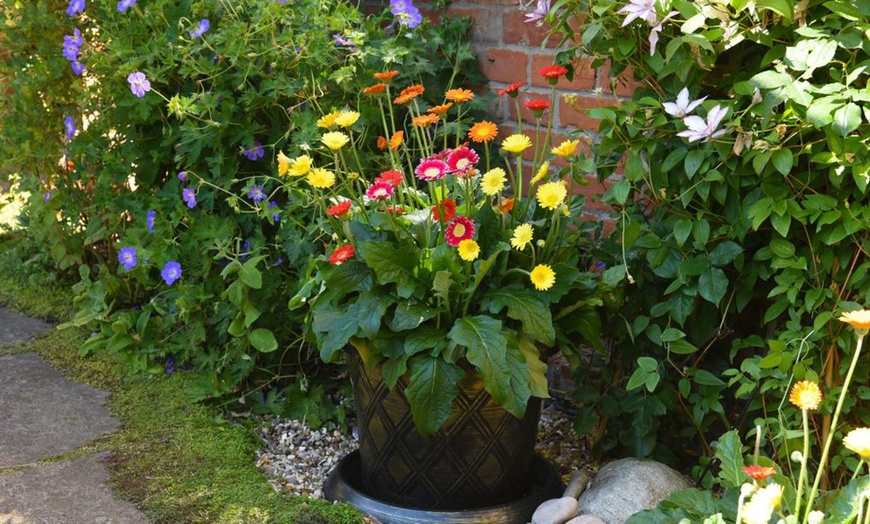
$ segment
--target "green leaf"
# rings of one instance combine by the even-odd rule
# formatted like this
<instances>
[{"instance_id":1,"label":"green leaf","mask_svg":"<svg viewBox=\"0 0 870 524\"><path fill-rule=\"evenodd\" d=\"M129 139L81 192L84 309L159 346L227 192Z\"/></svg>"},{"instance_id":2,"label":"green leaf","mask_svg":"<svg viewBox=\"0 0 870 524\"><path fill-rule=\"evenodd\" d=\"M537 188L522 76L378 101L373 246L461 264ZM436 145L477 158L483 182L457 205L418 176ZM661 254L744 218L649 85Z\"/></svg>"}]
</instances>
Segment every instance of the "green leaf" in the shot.
<instances>
[{"instance_id":1,"label":"green leaf","mask_svg":"<svg viewBox=\"0 0 870 524\"><path fill-rule=\"evenodd\" d=\"M379 284L396 284L396 291L399 297L404 298L410 297L417 286L417 280L414 274L418 263L418 251L414 249L408 249L389 242L365 241L359 243L358 250L359 256L373 271Z\"/></svg>"},{"instance_id":2,"label":"green leaf","mask_svg":"<svg viewBox=\"0 0 870 524\"><path fill-rule=\"evenodd\" d=\"M684 325L686 320L693 309L693 298L682 293L678 293L668 300L668 311L673 319L680 325Z\"/></svg>"},{"instance_id":3,"label":"green leaf","mask_svg":"<svg viewBox=\"0 0 870 524\"><path fill-rule=\"evenodd\" d=\"M816 40L811 40L812 44L809 55L807 56L806 61L808 68L814 69L825 66L831 62L836 54L837 44L835 40L825 39L820 39Z\"/></svg>"},{"instance_id":4,"label":"green leaf","mask_svg":"<svg viewBox=\"0 0 870 524\"><path fill-rule=\"evenodd\" d=\"M759 89L772 89L785 86L792 82L793 78L787 74L774 71L763 71L753 76L749 81L750 84Z\"/></svg>"},{"instance_id":5,"label":"green leaf","mask_svg":"<svg viewBox=\"0 0 870 524\"><path fill-rule=\"evenodd\" d=\"M250 259L241 266L239 270L239 276L243 283L249 287L255 289L262 289L262 274L256 267L261 257L256 257Z\"/></svg>"},{"instance_id":6,"label":"green leaf","mask_svg":"<svg viewBox=\"0 0 870 524\"><path fill-rule=\"evenodd\" d=\"M410 332L405 340L404 347L405 352L408 356L412 356L418 353L435 348L445 342L445 336L443 331L433 326L423 326Z\"/></svg>"},{"instance_id":7,"label":"green leaf","mask_svg":"<svg viewBox=\"0 0 870 524\"><path fill-rule=\"evenodd\" d=\"M727 290L728 284L728 278L722 270L717 268L711 268L710 270L700 275L698 285L698 292L704 299L715 305L719 305Z\"/></svg>"},{"instance_id":8,"label":"green leaf","mask_svg":"<svg viewBox=\"0 0 870 524\"><path fill-rule=\"evenodd\" d=\"M707 152L703 150L693 150L685 157L684 167L686 174L689 179L692 179L697 172L707 155Z\"/></svg>"},{"instance_id":9,"label":"green leaf","mask_svg":"<svg viewBox=\"0 0 870 524\"><path fill-rule=\"evenodd\" d=\"M719 476L723 486L727 489L738 489L748 478L742 470L744 465L743 452L743 446L740 440L737 430L731 430L720 437L714 455L720 462L720 469Z\"/></svg>"},{"instance_id":10,"label":"green leaf","mask_svg":"<svg viewBox=\"0 0 870 524\"><path fill-rule=\"evenodd\" d=\"M786 175L791 171L793 164L793 155L790 149L780 149L774 152L771 159L774 166L781 175Z\"/></svg>"},{"instance_id":11,"label":"green leaf","mask_svg":"<svg viewBox=\"0 0 870 524\"><path fill-rule=\"evenodd\" d=\"M678 245L682 246L688 238L691 233L693 226L692 221L685 219L677 219L673 227L674 237Z\"/></svg>"},{"instance_id":12,"label":"green leaf","mask_svg":"<svg viewBox=\"0 0 870 524\"><path fill-rule=\"evenodd\" d=\"M227 330L228 334L234 337L240 337L246 334L246 328L244 320L244 316L242 312L239 312L234 319L230 324Z\"/></svg>"},{"instance_id":13,"label":"green leaf","mask_svg":"<svg viewBox=\"0 0 870 524\"><path fill-rule=\"evenodd\" d=\"M391 298L380 293L372 292L366 292L361 294L355 305L359 314L358 316L361 335L368 338L375 338L380 330L382 319L386 310L393 302Z\"/></svg>"},{"instance_id":14,"label":"green leaf","mask_svg":"<svg viewBox=\"0 0 870 524\"><path fill-rule=\"evenodd\" d=\"M866 475L861 477L852 479L847 485L839 490L829 510L830 514L830 518L825 518L831 522L852 522L857 515L859 506L864 503L862 493L870 487L870 479Z\"/></svg>"},{"instance_id":15,"label":"green leaf","mask_svg":"<svg viewBox=\"0 0 870 524\"><path fill-rule=\"evenodd\" d=\"M626 179L621 179L610 187L607 191L616 203L622 205L626 204L631 187L630 182Z\"/></svg>"},{"instance_id":16,"label":"green leaf","mask_svg":"<svg viewBox=\"0 0 870 524\"><path fill-rule=\"evenodd\" d=\"M680 354L691 354L697 352L698 348L694 345L683 339L679 339L681 340L676 340L668 344L668 349L671 353Z\"/></svg>"},{"instance_id":17,"label":"green leaf","mask_svg":"<svg viewBox=\"0 0 870 524\"><path fill-rule=\"evenodd\" d=\"M451 277L451 272L447 270L441 270L436 273L433 282L433 291L434 295L446 303L449 302L449 290L453 283L454 283Z\"/></svg>"},{"instance_id":18,"label":"green leaf","mask_svg":"<svg viewBox=\"0 0 870 524\"><path fill-rule=\"evenodd\" d=\"M656 371L659 365L658 361L651 357L639 357L637 360L638 367L646 372L652 372Z\"/></svg>"},{"instance_id":19,"label":"green leaf","mask_svg":"<svg viewBox=\"0 0 870 524\"><path fill-rule=\"evenodd\" d=\"M711 386L722 387L726 386L726 383L708 371L703 369L698 369L695 373L693 377L695 383L703 385Z\"/></svg>"},{"instance_id":20,"label":"green leaf","mask_svg":"<svg viewBox=\"0 0 870 524\"><path fill-rule=\"evenodd\" d=\"M723 266L729 264L738 256L743 253L743 248L738 244L732 241L728 240L718 243L709 254L710 262L715 266Z\"/></svg>"},{"instance_id":21,"label":"green leaf","mask_svg":"<svg viewBox=\"0 0 870 524\"><path fill-rule=\"evenodd\" d=\"M632 374L627 382L625 387L626 391L631 391L645 385L647 380L651 373L644 370L638 367Z\"/></svg>"},{"instance_id":22,"label":"green leaf","mask_svg":"<svg viewBox=\"0 0 870 524\"><path fill-rule=\"evenodd\" d=\"M861 122L861 112L860 107L856 104L851 102L836 110L833 115L833 120L832 127L843 136L847 135L851 132L858 128Z\"/></svg>"},{"instance_id":23,"label":"green leaf","mask_svg":"<svg viewBox=\"0 0 870 524\"><path fill-rule=\"evenodd\" d=\"M790 24L793 18L793 14L794 8L792 0L758 0L756 4L759 8L771 10L783 17L786 23Z\"/></svg>"},{"instance_id":24,"label":"green leaf","mask_svg":"<svg viewBox=\"0 0 870 524\"><path fill-rule=\"evenodd\" d=\"M629 152L624 169L624 174L626 182L636 182L642 180L646 170L639 154L634 152ZM626 196L629 189L625 189ZM626 184L630 187L630 184Z\"/></svg>"},{"instance_id":25,"label":"green leaf","mask_svg":"<svg viewBox=\"0 0 870 524\"><path fill-rule=\"evenodd\" d=\"M783 237L787 237L790 226L791 220L791 215L787 214L780 215L774 214L771 218L771 223L775 230Z\"/></svg>"},{"instance_id":26,"label":"green leaf","mask_svg":"<svg viewBox=\"0 0 870 524\"><path fill-rule=\"evenodd\" d=\"M458 384L464 375L464 371L459 366L446 362L439 358L433 358L422 354L410 360L411 373L409 386L404 391L410 405L415 426L424 435L433 435L449 417L452 411L452 403L459 392Z\"/></svg>"},{"instance_id":27,"label":"green leaf","mask_svg":"<svg viewBox=\"0 0 870 524\"><path fill-rule=\"evenodd\" d=\"M314 310L312 317L312 330L315 334L321 357L324 361L329 362L336 352L345 348L351 337L355 335L358 329L358 322L357 309L352 306L345 309L334 309L325 307Z\"/></svg>"},{"instance_id":28,"label":"green leaf","mask_svg":"<svg viewBox=\"0 0 870 524\"><path fill-rule=\"evenodd\" d=\"M396 306L393 317L390 323L390 329L395 332L414 330L424 322L434 317L438 312L423 303L412 303L409 301L401 301Z\"/></svg>"},{"instance_id":29,"label":"green leaf","mask_svg":"<svg viewBox=\"0 0 870 524\"><path fill-rule=\"evenodd\" d=\"M482 308L492 314L497 316L506 306L507 310L507 316L522 323L523 332L532 336L538 341L548 346L552 346L555 342L555 332L551 310L538 300L535 293L529 289L511 286L490 291L483 296L481 303Z\"/></svg>"},{"instance_id":30,"label":"green leaf","mask_svg":"<svg viewBox=\"0 0 870 524\"><path fill-rule=\"evenodd\" d=\"M678 329L674 328L667 328L661 333L660 337L660 341L663 343L672 342L686 337L684 332Z\"/></svg>"},{"instance_id":31,"label":"green leaf","mask_svg":"<svg viewBox=\"0 0 870 524\"><path fill-rule=\"evenodd\" d=\"M532 339L521 336L517 342L521 353L528 367L530 379L530 383L531 395L540 398L549 398L548 388L547 373L548 368L547 364L540 359L540 352Z\"/></svg>"},{"instance_id":32,"label":"green leaf","mask_svg":"<svg viewBox=\"0 0 870 524\"><path fill-rule=\"evenodd\" d=\"M248 338L253 347L259 351L265 353L269 353L274 351L278 348L278 344L272 331L264 328L256 328L248 334Z\"/></svg>"}]
</instances>

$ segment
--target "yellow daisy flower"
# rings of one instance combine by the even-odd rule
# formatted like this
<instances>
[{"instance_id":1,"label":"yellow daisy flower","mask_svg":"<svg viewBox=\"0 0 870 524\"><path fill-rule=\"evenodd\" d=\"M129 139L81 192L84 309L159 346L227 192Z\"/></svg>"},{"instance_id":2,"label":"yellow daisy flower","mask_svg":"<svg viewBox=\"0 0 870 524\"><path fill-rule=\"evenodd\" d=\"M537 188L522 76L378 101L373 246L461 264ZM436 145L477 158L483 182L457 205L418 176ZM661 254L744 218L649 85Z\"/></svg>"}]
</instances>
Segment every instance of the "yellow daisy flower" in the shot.
<instances>
[{"instance_id":1,"label":"yellow daisy flower","mask_svg":"<svg viewBox=\"0 0 870 524\"><path fill-rule=\"evenodd\" d=\"M870 329L870 310L866 309L861 309L863 310L851 311L842 314L838 319L843 322L848 323L860 333L866 334L867 330Z\"/></svg>"},{"instance_id":2,"label":"yellow daisy flower","mask_svg":"<svg viewBox=\"0 0 870 524\"><path fill-rule=\"evenodd\" d=\"M550 165L550 161L545 161L541 165L536 174L531 180L531 184L536 184L541 180L548 174Z\"/></svg>"},{"instance_id":3,"label":"yellow daisy flower","mask_svg":"<svg viewBox=\"0 0 870 524\"><path fill-rule=\"evenodd\" d=\"M502 148L509 152L516 154L519 154L526 149L531 146L531 140L528 136L521 134L515 134L507 137L502 143Z\"/></svg>"},{"instance_id":4,"label":"yellow daisy flower","mask_svg":"<svg viewBox=\"0 0 870 524\"><path fill-rule=\"evenodd\" d=\"M477 242L471 239L464 239L458 245L458 253L461 258L466 261L471 262L478 258L480 252L480 248Z\"/></svg>"},{"instance_id":5,"label":"yellow daisy flower","mask_svg":"<svg viewBox=\"0 0 870 524\"><path fill-rule=\"evenodd\" d=\"M335 117L334 123L342 127L347 128L351 127L358 119L360 117L360 113L353 111L340 111L336 118Z\"/></svg>"},{"instance_id":6,"label":"yellow daisy flower","mask_svg":"<svg viewBox=\"0 0 870 524\"><path fill-rule=\"evenodd\" d=\"M551 152L555 155L562 158L566 158L574 154L575 151L579 144L579 138L574 140L567 140L561 143L559 146L552 149Z\"/></svg>"},{"instance_id":7,"label":"yellow daisy flower","mask_svg":"<svg viewBox=\"0 0 870 524\"><path fill-rule=\"evenodd\" d=\"M500 168L494 168L483 175L481 179L481 189L483 193L489 196L494 196L500 193L504 189L507 179L505 171Z\"/></svg>"},{"instance_id":8,"label":"yellow daisy flower","mask_svg":"<svg viewBox=\"0 0 870 524\"><path fill-rule=\"evenodd\" d=\"M322 168L312 168L307 175L307 181L312 186L319 189L326 189L331 187L335 184L336 178L334 173Z\"/></svg>"},{"instance_id":9,"label":"yellow daisy flower","mask_svg":"<svg viewBox=\"0 0 870 524\"><path fill-rule=\"evenodd\" d=\"M563 203L567 195L567 189L563 181L544 183L536 190L536 195L539 205L546 209L555 210Z\"/></svg>"},{"instance_id":10,"label":"yellow daisy flower","mask_svg":"<svg viewBox=\"0 0 870 524\"><path fill-rule=\"evenodd\" d=\"M856 428L849 432L843 439L843 443L846 448L858 454L864 461L870 461L870 428Z\"/></svg>"},{"instance_id":11,"label":"yellow daisy flower","mask_svg":"<svg viewBox=\"0 0 870 524\"><path fill-rule=\"evenodd\" d=\"M789 396L789 401L802 410L813 410L818 409L822 399L822 394L819 386L815 382L804 380L795 384L792 389Z\"/></svg>"},{"instance_id":12,"label":"yellow daisy flower","mask_svg":"<svg viewBox=\"0 0 870 524\"><path fill-rule=\"evenodd\" d=\"M542 291L549 289L555 284L555 273L551 267L543 264L539 264L530 272L530 279L532 283L537 290Z\"/></svg>"},{"instance_id":13,"label":"yellow daisy flower","mask_svg":"<svg viewBox=\"0 0 870 524\"><path fill-rule=\"evenodd\" d=\"M280 177L286 175L290 167L291 159L284 154L283 151L279 151L277 156L278 166L278 173Z\"/></svg>"},{"instance_id":14,"label":"yellow daisy flower","mask_svg":"<svg viewBox=\"0 0 870 524\"><path fill-rule=\"evenodd\" d=\"M533 234L534 230L531 224L523 224L515 228L513 235L510 241L512 247L521 251L529 244L530 244L533 238Z\"/></svg>"},{"instance_id":15,"label":"yellow daisy flower","mask_svg":"<svg viewBox=\"0 0 870 524\"><path fill-rule=\"evenodd\" d=\"M752 496L751 500L744 505L741 512L743 520L746 524L767 524L780 503L783 491L783 487L777 483L772 483L760 489Z\"/></svg>"},{"instance_id":16,"label":"yellow daisy flower","mask_svg":"<svg viewBox=\"0 0 870 524\"><path fill-rule=\"evenodd\" d=\"M321 137L321 141L329 148L334 151L336 151L340 149L349 142L349 137L345 133L336 131L326 133Z\"/></svg>"},{"instance_id":17,"label":"yellow daisy flower","mask_svg":"<svg viewBox=\"0 0 870 524\"><path fill-rule=\"evenodd\" d=\"M340 114L338 110L328 114L318 119L316 123L318 127L328 128L334 125L336 120Z\"/></svg>"},{"instance_id":18,"label":"yellow daisy flower","mask_svg":"<svg viewBox=\"0 0 870 524\"><path fill-rule=\"evenodd\" d=\"M310 171L313 161L311 157L307 155L302 155L292 160L291 164L289 166L289 173L293 176L304 176Z\"/></svg>"}]
</instances>

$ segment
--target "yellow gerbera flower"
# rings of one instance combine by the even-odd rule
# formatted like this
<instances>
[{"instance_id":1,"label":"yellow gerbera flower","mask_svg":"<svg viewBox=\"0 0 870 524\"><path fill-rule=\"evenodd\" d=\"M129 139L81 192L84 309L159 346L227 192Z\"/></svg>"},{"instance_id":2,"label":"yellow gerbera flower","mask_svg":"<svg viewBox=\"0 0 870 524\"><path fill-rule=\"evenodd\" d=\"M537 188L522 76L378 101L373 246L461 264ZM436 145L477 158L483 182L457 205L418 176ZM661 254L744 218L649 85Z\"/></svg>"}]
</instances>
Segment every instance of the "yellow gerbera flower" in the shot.
<instances>
[{"instance_id":1,"label":"yellow gerbera flower","mask_svg":"<svg viewBox=\"0 0 870 524\"><path fill-rule=\"evenodd\" d=\"M515 134L507 137L502 143L502 148L509 152L516 154L519 154L526 149L531 146L531 140L528 136L521 134Z\"/></svg>"},{"instance_id":2,"label":"yellow gerbera flower","mask_svg":"<svg viewBox=\"0 0 870 524\"><path fill-rule=\"evenodd\" d=\"M461 258L466 261L471 262L478 258L480 252L480 248L477 242L472 239L464 239L458 245L458 253Z\"/></svg>"},{"instance_id":3,"label":"yellow gerbera flower","mask_svg":"<svg viewBox=\"0 0 870 524\"><path fill-rule=\"evenodd\" d=\"M336 151L340 149L349 142L349 137L345 133L336 131L326 133L321 137L321 141L329 148L334 151Z\"/></svg>"},{"instance_id":4,"label":"yellow gerbera flower","mask_svg":"<svg viewBox=\"0 0 870 524\"><path fill-rule=\"evenodd\" d=\"M338 110L323 116L319 119L318 119L316 123L318 127L328 128L334 125L336 120L340 114Z\"/></svg>"},{"instance_id":5,"label":"yellow gerbera flower","mask_svg":"<svg viewBox=\"0 0 870 524\"><path fill-rule=\"evenodd\" d=\"M536 184L541 180L548 174L550 165L550 161L545 161L541 165L536 174L531 180L531 184Z\"/></svg>"},{"instance_id":6,"label":"yellow gerbera flower","mask_svg":"<svg viewBox=\"0 0 870 524\"><path fill-rule=\"evenodd\" d=\"M313 162L312 158L307 155L302 155L294 159L293 159L289 167L289 174L297 177L307 175L312 166Z\"/></svg>"},{"instance_id":7,"label":"yellow gerbera flower","mask_svg":"<svg viewBox=\"0 0 870 524\"><path fill-rule=\"evenodd\" d=\"M286 175L290 167L291 159L284 154L283 151L279 151L277 156L278 166L278 173L280 177Z\"/></svg>"},{"instance_id":8,"label":"yellow gerbera flower","mask_svg":"<svg viewBox=\"0 0 870 524\"><path fill-rule=\"evenodd\" d=\"M483 193L489 196L494 196L500 193L504 189L507 179L505 171L500 168L493 168L482 176L481 181L481 189Z\"/></svg>"},{"instance_id":9,"label":"yellow gerbera flower","mask_svg":"<svg viewBox=\"0 0 870 524\"><path fill-rule=\"evenodd\" d=\"M334 123L342 127L347 128L351 127L358 119L360 117L360 113L353 111L340 111L336 118L335 117Z\"/></svg>"},{"instance_id":10,"label":"yellow gerbera flower","mask_svg":"<svg viewBox=\"0 0 870 524\"><path fill-rule=\"evenodd\" d=\"M802 410L814 410L818 408L822 400L822 393L817 383L805 380L799 382L794 385L789 396L789 401Z\"/></svg>"},{"instance_id":11,"label":"yellow gerbera flower","mask_svg":"<svg viewBox=\"0 0 870 524\"><path fill-rule=\"evenodd\" d=\"M840 321L850 324L854 328L860 333L866 334L867 330L870 329L870 310L866 309L851 311L842 314L839 318Z\"/></svg>"},{"instance_id":12,"label":"yellow gerbera flower","mask_svg":"<svg viewBox=\"0 0 870 524\"><path fill-rule=\"evenodd\" d=\"M326 189L331 187L335 184L336 178L334 173L322 168L312 168L307 176L308 183L312 186L319 189Z\"/></svg>"},{"instance_id":13,"label":"yellow gerbera flower","mask_svg":"<svg viewBox=\"0 0 870 524\"><path fill-rule=\"evenodd\" d=\"M563 203L567 195L567 189L563 181L544 183L537 189L536 194L539 205L546 209L555 210Z\"/></svg>"},{"instance_id":14,"label":"yellow gerbera flower","mask_svg":"<svg viewBox=\"0 0 870 524\"><path fill-rule=\"evenodd\" d=\"M870 428L856 428L849 432L843 439L843 443L846 448L858 454L864 461L870 461Z\"/></svg>"},{"instance_id":15,"label":"yellow gerbera flower","mask_svg":"<svg viewBox=\"0 0 870 524\"><path fill-rule=\"evenodd\" d=\"M552 153L557 156L563 158L573 155L575 151L579 144L579 138L574 140L566 141L562 142L559 146L552 149Z\"/></svg>"},{"instance_id":16,"label":"yellow gerbera flower","mask_svg":"<svg viewBox=\"0 0 870 524\"><path fill-rule=\"evenodd\" d=\"M549 289L555 284L555 273L551 267L543 264L539 264L530 272L530 280L537 290L542 291Z\"/></svg>"},{"instance_id":17,"label":"yellow gerbera flower","mask_svg":"<svg viewBox=\"0 0 870 524\"><path fill-rule=\"evenodd\" d=\"M530 244L533 238L533 234L534 230L531 224L521 224L516 228L510 241L512 247L521 251L529 244Z\"/></svg>"},{"instance_id":18,"label":"yellow gerbera flower","mask_svg":"<svg viewBox=\"0 0 870 524\"><path fill-rule=\"evenodd\" d=\"M767 524L776 509L780 503L783 491L783 487L775 483L771 483L757 491L752 497L752 499L743 506L741 513L743 520L746 524Z\"/></svg>"}]
</instances>

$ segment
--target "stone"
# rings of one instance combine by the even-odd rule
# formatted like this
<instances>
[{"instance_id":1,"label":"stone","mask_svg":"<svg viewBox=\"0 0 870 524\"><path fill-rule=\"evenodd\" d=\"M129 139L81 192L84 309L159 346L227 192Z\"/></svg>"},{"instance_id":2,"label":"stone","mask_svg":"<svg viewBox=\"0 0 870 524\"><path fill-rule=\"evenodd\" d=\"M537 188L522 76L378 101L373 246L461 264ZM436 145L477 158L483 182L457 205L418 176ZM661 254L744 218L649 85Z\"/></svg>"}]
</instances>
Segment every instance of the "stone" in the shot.
<instances>
[{"instance_id":1,"label":"stone","mask_svg":"<svg viewBox=\"0 0 870 524\"><path fill-rule=\"evenodd\" d=\"M37 319L23 316L0 306L0 347L18 345L26 342L30 340L35 336L49 330L51 326Z\"/></svg>"},{"instance_id":2,"label":"stone","mask_svg":"<svg viewBox=\"0 0 870 524\"><path fill-rule=\"evenodd\" d=\"M132 503L116 499L105 484L108 473L98 453L77 458L11 472L0 475L0 524L29 524L40 523L63 524L148 524L147 520Z\"/></svg>"},{"instance_id":3,"label":"stone","mask_svg":"<svg viewBox=\"0 0 870 524\"><path fill-rule=\"evenodd\" d=\"M0 447L0 468L29 464L44 459L68 453L90 443L98 436L115 431L119 425L103 405L109 394L91 387L67 380L64 375L35 353L0 356Z\"/></svg>"},{"instance_id":4,"label":"stone","mask_svg":"<svg viewBox=\"0 0 870 524\"><path fill-rule=\"evenodd\" d=\"M537 508L532 517L531 524L563 524L578 514L578 502L576 498L570 497L563 497L561 498L548 500L543 503Z\"/></svg>"},{"instance_id":5,"label":"stone","mask_svg":"<svg viewBox=\"0 0 870 524\"><path fill-rule=\"evenodd\" d=\"M605 521L598 517L593 515L582 515L571 519L564 524L607 524Z\"/></svg>"},{"instance_id":6,"label":"stone","mask_svg":"<svg viewBox=\"0 0 870 524\"><path fill-rule=\"evenodd\" d=\"M689 483L680 473L665 465L655 461L635 458L626 458L609 463L602 467L589 486L579 499L579 514L584 515L595 515L608 524L622 524L634 513L647 509L652 509L673 492L690 487Z\"/></svg>"}]
</instances>

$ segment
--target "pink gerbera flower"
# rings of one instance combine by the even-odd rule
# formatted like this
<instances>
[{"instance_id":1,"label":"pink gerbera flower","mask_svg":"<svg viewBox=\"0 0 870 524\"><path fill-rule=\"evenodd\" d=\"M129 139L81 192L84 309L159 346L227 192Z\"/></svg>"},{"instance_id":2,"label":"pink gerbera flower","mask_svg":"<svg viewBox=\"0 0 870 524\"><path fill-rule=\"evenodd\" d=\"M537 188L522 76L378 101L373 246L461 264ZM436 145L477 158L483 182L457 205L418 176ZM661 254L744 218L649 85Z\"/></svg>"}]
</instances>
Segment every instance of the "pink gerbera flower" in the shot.
<instances>
[{"instance_id":1,"label":"pink gerbera flower","mask_svg":"<svg viewBox=\"0 0 870 524\"><path fill-rule=\"evenodd\" d=\"M388 183L394 187L398 187L402 183L403 179L403 175L401 171L395 170L389 170L381 173L375 180L375 182L380 182L382 181Z\"/></svg>"},{"instance_id":2,"label":"pink gerbera flower","mask_svg":"<svg viewBox=\"0 0 870 524\"><path fill-rule=\"evenodd\" d=\"M453 150L447 158L447 163L451 171L456 174L462 176L467 176L474 168L479 159L478 154L473 150L467 147L460 147Z\"/></svg>"},{"instance_id":3,"label":"pink gerbera flower","mask_svg":"<svg viewBox=\"0 0 870 524\"><path fill-rule=\"evenodd\" d=\"M449 170L449 165L440 159L423 159L415 170L416 176L422 180L429 181L439 180L445 176Z\"/></svg>"},{"instance_id":4,"label":"pink gerbera flower","mask_svg":"<svg viewBox=\"0 0 870 524\"><path fill-rule=\"evenodd\" d=\"M366 189L366 195L369 200L384 200L392 196L394 186L385 181L376 181Z\"/></svg>"},{"instance_id":5,"label":"pink gerbera flower","mask_svg":"<svg viewBox=\"0 0 870 524\"><path fill-rule=\"evenodd\" d=\"M458 245L461 241L473 238L475 231L475 226L472 220L464 216L456 216L446 228L445 235L447 244L454 247Z\"/></svg>"}]
</instances>

